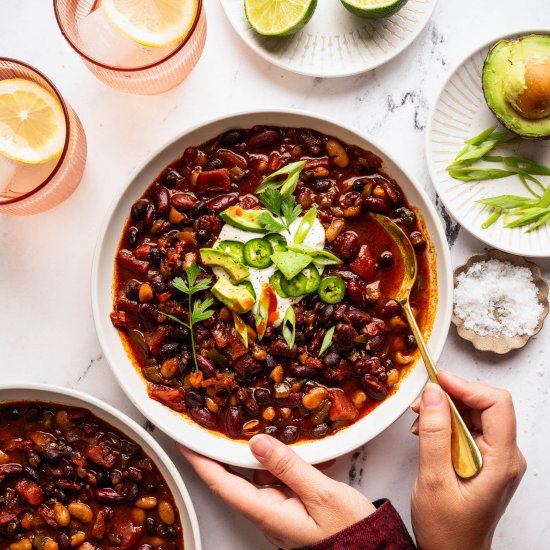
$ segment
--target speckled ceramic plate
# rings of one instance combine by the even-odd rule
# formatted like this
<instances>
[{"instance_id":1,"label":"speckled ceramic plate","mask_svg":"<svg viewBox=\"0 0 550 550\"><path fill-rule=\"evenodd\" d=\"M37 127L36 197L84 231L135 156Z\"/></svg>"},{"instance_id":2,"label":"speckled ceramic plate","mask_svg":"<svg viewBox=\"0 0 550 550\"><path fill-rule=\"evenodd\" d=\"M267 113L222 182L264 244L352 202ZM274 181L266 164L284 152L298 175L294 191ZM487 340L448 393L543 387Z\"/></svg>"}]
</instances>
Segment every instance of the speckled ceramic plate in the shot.
<instances>
[{"instance_id":1,"label":"speckled ceramic plate","mask_svg":"<svg viewBox=\"0 0 550 550\"><path fill-rule=\"evenodd\" d=\"M537 325L532 335L517 335L512 337L504 335L494 336L482 336L464 326L464 321L453 313L452 320L456 327L459 335L464 339L470 341L475 348L481 351L489 351L499 354L505 354L512 350L524 347L531 338L540 332L549 310L548 294L549 290L548 284L543 277L540 269L535 263L529 262L524 258L493 249L481 254L477 254L470 257L465 264L457 267L454 271L454 285L456 289L458 276L466 272L476 263L494 259L509 262L517 266L526 267L531 271L533 282L537 288L538 299L543 309Z\"/></svg>"},{"instance_id":2,"label":"speckled ceramic plate","mask_svg":"<svg viewBox=\"0 0 550 550\"><path fill-rule=\"evenodd\" d=\"M480 199L507 194L529 196L517 175L501 179L467 183L452 179L444 168L453 161L465 141L497 123L496 118L487 106L483 94L481 83L481 74L485 58L492 44L501 39L515 37L533 33L547 33L548 31L527 30L509 35L497 37L466 58L452 73L444 85L431 114L427 134L427 155L429 169L436 191L449 211L463 227L479 239L495 248L514 254L536 257L550 257L550 223L528 234L523 228L505 228L501 219L485 230L480 226L493 213L491 209L475 202ZM508 149L508 155L518 154L550 166L550 141L524 140ZM550 178L540 177L545 184L550 184Z\"/></svg>"},{"instance_id":3,"label":"speckled ceramic plate","mask_svg":"<svg viewBox=\"0 0 550 550\"><path fill-rule=\"evenodd\" d=\"M236 31L251 49L273 64L296 73L318 77L341 77L368 71L388 61L405 49L420 33L431 16L437 0L411 0L397 13L387 19L379 20L369 20L358 17L348 12L339 0L319 0L314 16L300 32L293 36L277 38L258 35L250 26L244 14L243 0L220 0L229 20Z\"/></svg>"}]
</instances>

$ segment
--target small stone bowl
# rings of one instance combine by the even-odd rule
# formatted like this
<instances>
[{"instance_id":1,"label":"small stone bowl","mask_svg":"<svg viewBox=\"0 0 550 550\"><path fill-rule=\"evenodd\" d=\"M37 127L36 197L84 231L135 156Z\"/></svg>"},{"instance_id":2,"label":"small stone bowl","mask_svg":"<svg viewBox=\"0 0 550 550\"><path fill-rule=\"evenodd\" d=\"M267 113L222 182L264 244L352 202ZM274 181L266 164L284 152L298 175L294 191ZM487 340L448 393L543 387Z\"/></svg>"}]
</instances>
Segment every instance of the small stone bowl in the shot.
<instances>
[{"instance_id":1,"label":"small stone bowl","mask_svg":"<svg viewBox=\"0 0 550 550\"><path fill-rule=\"evenodd\" d=\"M549 303L548 299L549 289L548 284L542 275L540 268L534 263L528 261L524 258L493 249L484 253L471 256L466 263L454 269L454 287L456 288L458 275L468 271L471 266L476 263L493 259L510 262L515 265L529 268L532 274L533 282L538 290L538 298L543 308L538 324L533 334L510 337L506 335L494 336L481 336L472 330L464 328L464 320L456 316L453 309L452 322L456 325L459 336L471 342L475 348L481 351L489 351L499 354L505 354L512 350L521 348L526 345L530 338L535 335L541 330L545 318L549 311Z\"/></svg>"}]
</instances>

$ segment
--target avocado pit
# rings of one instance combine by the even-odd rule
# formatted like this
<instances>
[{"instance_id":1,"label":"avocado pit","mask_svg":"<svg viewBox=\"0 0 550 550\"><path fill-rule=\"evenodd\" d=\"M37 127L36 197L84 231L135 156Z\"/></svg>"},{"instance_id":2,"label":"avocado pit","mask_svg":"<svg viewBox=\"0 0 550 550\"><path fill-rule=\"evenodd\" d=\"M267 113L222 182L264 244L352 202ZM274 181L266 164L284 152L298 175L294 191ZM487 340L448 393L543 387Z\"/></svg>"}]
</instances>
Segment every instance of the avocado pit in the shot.
<instances>
[{"instance_id":1,"label":"avocado pit","mask_svg":"<svg viewBox=\"0 0 550 550\"><path fill-rule=\"evenodd\" d=\"M524 64L524 90L520 95L509 97L510 102L516 111L525 118L531 120L539 120L544 118L550 116L550 57L543 58L528 58Z\"/></svg>"}]
</instances>

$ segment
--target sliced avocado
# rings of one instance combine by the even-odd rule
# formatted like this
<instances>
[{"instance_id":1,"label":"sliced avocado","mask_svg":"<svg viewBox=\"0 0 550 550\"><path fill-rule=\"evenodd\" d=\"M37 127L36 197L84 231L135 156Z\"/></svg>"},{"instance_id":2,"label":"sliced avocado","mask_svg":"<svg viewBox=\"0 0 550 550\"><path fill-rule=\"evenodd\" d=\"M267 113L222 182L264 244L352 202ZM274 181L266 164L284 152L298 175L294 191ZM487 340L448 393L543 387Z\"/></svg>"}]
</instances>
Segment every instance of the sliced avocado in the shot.
<instances>
[{"instance_id":1,"label":"sliced avocado","mask_svg":"<svg viewBox=\"0 0 550 550\"><path fill-rule=\"evenodd\" d=\"M312 262L312 257L308 255L296 252L288 251L278 252L271 255L271 258L273 262L278 268L286 279L289 280L296 276L299 273L308 265Z\"/></svg>"},{"instance_id":2,"label":"sliced avocado","mask_svg":"<svg viewBox=\"0 0 550 550\"><path fill-rule=\"evenodd\" d=\"M245 210L236 205L230 207L223 211L220 215L224 221L233 226L246 231L265 233L265 230L258 218L264 211L263 209Z\"/></svg>"},{"instance_id":3,"label":"sliced avocado","mask_svg":"<svg viewBox=\"0 0 550 550\"><path fill-rule=\"evenodd\" d=\"M201 259L203 264L209 266L217 266L223 268L229 275L232 282L237 283L242 281L249 276L249 268L239 263L230 254L211 248L202 248L200 251Z\"/></svg>"},{"instance_id":4,"label":"sliced avocado","mask_svg":"<svg viewBox=\"0 0 550 550\"><path fill-rule=\"evenodd\" d=\"M482 77L483 90L487 104L499 120L503 124L511 131L525 138L550 139L550 35L536 35L532 34L515 40L501 40L494 45L489 52L485 61Z\"/></svg>"},{"instance_id":5,"label":"sliced avocado","mask_svg":"<svg viewBox=\"0 0 550 550\"><path fill-rule=\"evenodd\" d=\"M234 285L225 277L220 277L213 287L212 286L211 291L214 296L231 310L237 313L245 313L251 310L255 302L255 301L248 289L244 286L238 286Z\"/></svg>"}]
</instances>

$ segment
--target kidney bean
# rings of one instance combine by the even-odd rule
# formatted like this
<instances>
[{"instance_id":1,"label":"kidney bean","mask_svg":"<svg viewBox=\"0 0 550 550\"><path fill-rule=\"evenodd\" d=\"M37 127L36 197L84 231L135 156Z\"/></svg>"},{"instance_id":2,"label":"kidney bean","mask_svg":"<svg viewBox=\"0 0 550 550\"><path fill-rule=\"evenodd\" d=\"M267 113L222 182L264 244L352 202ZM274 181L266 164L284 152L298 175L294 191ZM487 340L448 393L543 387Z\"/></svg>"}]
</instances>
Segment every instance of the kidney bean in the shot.
<instances>
[{"instance_id":1,"label":"kidney bean","mask_svg":"<svg viewBox=\"0 0 550 550\"><path fill-rule=\"evenodd\" d=\"M188 406L193 407L201 407L204 403L204 398L202 394L195 390L191 389L185 393L185 401Z\"/></svg>"},{"instance_id":2,"label":"kidney bean","mask_svg":"<svg viewBox=\"0 0 550 550\"><path fill-rule=\"evenodd\" d=\"M161 216L166 216L169 214L171 201L170 193L167 188L162 185L157 184L153 190L153 196L157 212Z\"/></svg>"},{"instance_id":3,"label":"kidney bean","mask_svg":"<svg viewBox=\"0 0 550 550\"><path fill-rule=\"evenodd\" d=\"M333 317L335 309L335 306L331 304L323 304L319 306L316 312L316 321L321 324L331 324L333 321Z\"/></svg>"},{"instance_id":4,"label":"kidney bean","mask_svg":"<svg viewBox=\"0 0 550 550\"><path fill-rule=\"evenodd\" d=\"M281 134L278 130L270 129L266 129L255 134L248 139L248 143L249 147L256 149L260 149L272 146L279 142L282 138Z\"/></svg>"},{"instance_id":5,"label":"kidney bean","mask_svg":"<svg viewBox=\"0 0 550 550\"><path fill-rule=\"evenodd\" d=\"M350 308L347 313L347 317L353 325L358 327L362 327L371 322L372 320L371 316L363 310L359 310L354 308Z\"/></svg>"},{"instance_id":6,"label":"kidney bean","mask_svg":"<svg viewBox=\"0 0 550 550\"><path fill-rule=\"evenodd\" d=\"M357 361L354 365L354 371L356 375L371 374L375 375L384 371L379 358L378 357L374 357L369 359Z\"/></svg>"},{"instance_id":7,"label":"kidney bean","mask_svg":"<svg viewBox=\"0 0 550 550\"><path fill-rule=\"evenodd\" d=\"M240 388L237 392L237 396L244 406L249 413L253 416L258 416L260 412L260 407L253 395L251 390L244 388Z\"/></svg>"},{"instance_id":8,"label":"kidney bean","mask_svg":"<svg viewBox=\"0 0 550 550\"><path fill-rule=\"evenodd\" d=\"M221 160L217 158L212 158L205 163L203 167L203 172L206 172L219 169L223 167Z\"/></svg>"},{"instance_id":9,"label":"kidney bean","mask_svg":"<svg viewBox=\"0 0 550 550\"><path fill-rule=\"evenodd\" d=\"M184 179L182 175L174 169L170 169L164 177L163 182L166 187L172 188L178 186L183 183Z\"/></svg>"},{"instance_id":10,"label":"kidney bean","mask_svg":"<svg viewBox=\"0 0 550 550\"><path fill-rule=\"evenodd\" d=\"M154 330L158 324L158 313L156 309L152 304L148 303L143 303L138 306L138 313L145 326L148 331Z\"/></svg>"},{"instance_id":11,"label":"kidney bean","mask_svg":"<svg viewBox=\"0 0 550 550\"><path fill-rule=\"evenodd\" d=\"M393 219L394 222L403 225L407 227L413 224L416 220L416 216L413 211L406 207L402 207L395 209L394 214L399 217Z\"/></svg>"},{"instance_id":12,"label":"kidney bean","mask_svg":"<svg viewBox=\"0 0 550 550\"><path fill-rule=\"evenodd\" d=\"M375 336L374 336L367 341L365 348L369 351L375 351L383 344L385 340L385 336L383 334L379 334Z\"/></svg>"},{"instance_id":13,"label":"kidney bean","mask_svg":"<svg viewBox=\"0 0 550 550\"><path fill-rule=\"evenodd\" d=\"M189 412L193 419L200 424L205 427L211 429L215 427L218 419L216 415L215 415L205 407L192 407Z\"/></svg>"},{"instance_id":14,"label":"kidney bean","mask_svg":"<svg viewBox=\"0 0 550 550\"><path fill-rule=\"evenodd\" d=\"M386 398L387 394L387 389L374 375L366 374L361 377L360 382L361 385L369 397L373 399L381 401Z\"/></svg>"},{"instance_id":15,"label":"kidney bean","mask_svg":"<svg viewBox=\"0 0 550 550\"><path fill-rule=\"evenodd\" d=\"M292 443L298 438L299 432L298 426L290 425L284 428L281 432L278 437L280 441L286 444Z\"/></svg>"},{"instance_id":16,"label":"kidney bean","mask_svg":"<svg viewBox=\"0 0 550 550\"><path fill-rule=\"evenodd\" d=\"M329 432L329 427L327 423L320 423L315 426L311 429L310 434L313 438L318 439L319 439L323 438L327 436Z\"/></svg>"},{"instance_id":17,"label":"kidney bean","mask_svg":"<svg viewBox=\"0 0 550 550\"><path fill-rule=\"evenodd\" d=\"M143 219L143 228L147 230L151 229L152 226L155 220L156 212L155 206L153 204L149 203L147 207L145 215Z\"/></svg>"},{"instance_id":18,"label":"kidney bean","mask_svg":"<svg viewBox=\"0 0 550 550\"><path fill-rule=\"evenodd\" d=\"M179 210L184 211L188 211L193 209L198 202L198 199L191 195L187 193L178 193L171 196L171 203L173 207Z\"/></svg>"},{"instance_id":19,"label":"kidney bean","mask_svg":"<svg viewBox=\"0 0 550 550\"><path fill-rule=\"evenodd\" d=\"M346 291L348 296L355 306L363 308L366 307L366 300L365 291L363 285L357 280L354 279L347 282L346 287Z\"/></svg>"},{"instance_id":20,"label":"kidney bean","mask_svg":"<svg viewBox=\"0 0 550 550\"><path fill-rule=\"evenodd\" d=\"M229 407L226 414L225 421L226 430L229 436L233 438L239 437L241 433L244 424L242 416L239 408L235 407Z\"/></svg>"},{"instance_id":21,"label":"kidney bean","mask_svg":"<svg viewBox=\"0 0 550 550\"><path fill-rule=\"evenodd\" d=\"M238 200L238 193L232 193L219 196L209 200L206 204L208 210L214 213L219 213L231 206L237 204Z\"/></svg>"},{"instance_id":22,"label":"kidney bean","mask_svg":"<svg viewBox=\"0 0 550 550\"><path fill-rule=\"evenodd\" d=\"M276 405L283 407L290 407L288 408L298 407L300 404L303 396L302 392L289 393L288 397L274 398L273 401Z\"/></svg>"},{"instance_id":23,"label":"kidney bean","mask_svg":"<svg viewBox=\"0 0 550 550\"><path fill-rule=\"evenodd\" d=\"M106 487L107 488L96 489L94 492L96 499L102 502L108 503L117 502L121 502L125 500L124 496L113 489Z\"/></svg>"},{"instance_id":24,"label":"kidney bean","mask_svg":"<svg viewBox=\"0 0 550 550\"><path fill-rule=\"evenodd\" d=\"M256 388L254 391L254 397L259 405L262 407L266 407L271 404L271 400L270 391L264 388Z\"/></svg>"},{"instance_id":25,"label":"kidney bean","mask_svg":"<svg viewBox=\"0 0 550 550\"><path fill-rule=\"evenodd\" d=\"M400 311L401 307L397 301L393 300L389 300L383 307L378 314L380 318L385 319L391 317L395 315Z\"/></svg>"},{"instance_id":26,"label":"kidney bean","mask_svg":"<svg viewBox=\"0 0 550 550\"><path fill-rule=\"evenodd\" d=\"M291 363L287 368L288 374L295 377L300 378L311 378L316 377L322 374L320 370L315 368L309 367L305 365L297 363Z\"/></svg>"},{"instance_id":27,"label":"kidney bean","mask_svg":"<svg viewBox=\"0 0 550 550\"><path fill-rule=\"evenodd\" d=\"M359 252L360 248L359 237L355 232L347 231L338 236L334 242L333 246L337 256L346 262L350 262L354 260Z\"/></svg>"},{"instance_id":28,"label":"kidney bean","mask_svg":"<svg viewBox=\"0 0 550 550\"><path fill-rule=\"evenodd\" d=\"M381 199L374 197L365 197L363 200L363 206L367 211L382 214L387 214L389 209L386 203Z\"/></svg>"},{"instance_id":29,"label":"kidney bean","mask_svg":"<svg viewBox=\"0 0 550 550\"><path fill-rule=\"evenodd\" d=\"M269 352L271 355L278 356L293 358L296 356L298 351L296 346L290 349L286 342L281 339L276 340L272 341L269 348Z\"/></svg>"},{"instance_id":30,"label":"kidney bean","mask_svg":"<svg viewBox=\"0 0 550 550\"><path fill-rule=\"evenodd\" d=\"M197 361L199 368L204 374L207 378L211 378L216 376L216 369L213 362L209 359L197 353Z\"/></svg>"},{"instance_id":31,"label":"kidney bean","mask_svg":"<svg viewBox=\"0 0 550 550\"><path fill-rule=\"evenodd\" d=\"M81 490L82 488L82 483L76 482L77 481L66 480L62 479L64 480L57 480L55 483L56 487L63 490L64 491L73 492L77 492Z\"/></svg>"},{"instance_id":32,"label":"kidney bean","mask_svg":"<svg viewBox=\"0 0 550 550\"><path fill-rule=\"evenodd\" d=\"M351 324L344 324L336 331L335 338L335 347L338 352L342 354L348 353L353 349L354 345L354 339L358 334Z\"/></svg>"},{"instance_id":33,"label":"kidney bean","mask_svg":"<svg viewBox=\"0 0 550 550\"><path fill-rule=\"evenodd\" d=\"M23 468L21 464L17 463L8 463L0 465L0 475L6 478L10 478L19 477L23 472Z\"/></svg>"}]
</instances>

